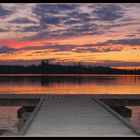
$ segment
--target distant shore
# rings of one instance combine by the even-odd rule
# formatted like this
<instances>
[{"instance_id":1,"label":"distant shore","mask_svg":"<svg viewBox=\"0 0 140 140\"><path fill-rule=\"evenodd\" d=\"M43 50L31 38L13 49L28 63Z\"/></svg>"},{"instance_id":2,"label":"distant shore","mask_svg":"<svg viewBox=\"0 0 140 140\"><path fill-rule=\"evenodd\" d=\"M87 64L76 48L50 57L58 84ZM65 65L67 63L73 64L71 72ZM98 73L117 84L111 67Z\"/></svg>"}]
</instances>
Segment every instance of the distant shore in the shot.
<instances>
[{"instance_id":1,"label":"distant shore","mask_svg":"<svg viewBox=\"0 0 140 140\"><path fill-rule=\"evenodd\" d=\"M89 77L93 76L97 77L95 76L100 77L104 77L113 76L111 77L115 76L113 77L118 76L123 76L121 77L126 76L140 76L140 75L132 74L0 74L0 77L63 77L61 76L66 77L78 77L79 76L86 77L90 76Z\"/></svg>"},{"instance_id":2,"label":"distant shore","mask_svg":"<svg viewBox=\"0 0 140 140\"><path fill-rule=\"evenodd\" d=\"M54 64L50 64L49 61L46 60L45 62L44 60L38 65L32 65L28 66L16 65L13 66L9 65L0 65L0 74L50 74L48 75L53 74L104 74L127 75L140 75L140 69L129 70L125 69L120 69L108 67L100 66L86 66L79 63L75 65L68 65Z\"/></svg>"}]
</instances>

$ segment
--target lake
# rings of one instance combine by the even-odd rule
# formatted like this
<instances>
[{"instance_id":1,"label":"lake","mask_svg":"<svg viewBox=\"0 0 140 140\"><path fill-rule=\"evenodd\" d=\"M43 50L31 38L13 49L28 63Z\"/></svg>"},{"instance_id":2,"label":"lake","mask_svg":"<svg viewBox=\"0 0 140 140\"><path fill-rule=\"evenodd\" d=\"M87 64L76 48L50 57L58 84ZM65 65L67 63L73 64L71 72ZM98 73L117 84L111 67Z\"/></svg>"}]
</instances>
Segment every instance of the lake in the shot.
<instances>
[{"instance_id":1,"label":"lake","mask_svg":"<svg viewBox=\"0 0 140 140\"><path fill-rule=\"evenodd\" d=\"M34 110L35 106L30 106L30 107L26 105L24 106L2 106L1 104L0 109L0 136L17 136L20 129L22 128L26 121L29 117L33 110Z\"/></svg>"},{"instance_id":2,"label":"lake","mask_svg":"<svg viewBox=\"0 0 140 140\"><path fill-rule=\"evenodd\" d=\"M55 74L42 75L38 74L39 75L27 74L22 75L20 74L12 74L10 75L0 75L0 94L140 94L140 76L136 75L95 75L89 74L91 75L85 74L63 74L59 75Z\"/></svg>"},{"instance_id":3,"label":"lake","mask_svg":"<svg viewBox=\"0 0 140 140\"><path fill-rule=\"evenodd\" d=\"M19 119L17 117L17 110L21 107L17 106L0 106L0 135L16 135L18 132L18 125Z\"/></svg>"}]
</instances>

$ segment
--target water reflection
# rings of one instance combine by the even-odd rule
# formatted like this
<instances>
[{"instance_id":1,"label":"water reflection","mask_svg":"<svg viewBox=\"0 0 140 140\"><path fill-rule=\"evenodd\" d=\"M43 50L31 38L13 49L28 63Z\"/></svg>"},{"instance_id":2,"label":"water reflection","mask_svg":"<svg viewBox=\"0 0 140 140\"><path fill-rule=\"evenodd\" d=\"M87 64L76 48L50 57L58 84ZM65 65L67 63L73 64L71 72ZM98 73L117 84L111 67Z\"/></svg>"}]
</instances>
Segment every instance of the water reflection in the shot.
<instances>
[{"instance_id":1,"label":"water reflection","mask_svg":"<svg viewBox=\"0 0 140 140\"><path fill-rule=\"evenodd\" d=\"M0 106L0 135L16 135L18 131L17 128L18 124L17 111L20 107L18 106Z\"/></svg>"},{"instance_id":2,"label":"water reflection","mask_svg":"<svg viewBox=\"0 0 140 140\"><path fill-rule=\"evenodd\" d=\"M21 129L27 120L28 119L35 108L39 101L40 100L34 99L16 99L0 99L0 135L5 136L18 135L18 133Z\"/></svg>"},{"instance_id":3,"label":"water reflection","mask_svg":"<svg viewBox=\"0 0 140 140\"><path fill-rule=\"evenodd\" d=\"M23 126L27 120L29 118L35 107L36 106L0 106L0 137L1 135L4 136L9 136L13 135L17 136L19 131L20 131Z\"/></svg>"},{"instance_id":4,"label":"water reflection","mask_svg":"<svg viewBox=\"0 0 140 140\"><path fill-rule=\"evenodd\" d=\"M140 76L118 75L119 76L111 75L57 75L52 76L44 75L20 75L4 76L0 75L0 94L9 94L13 93L18 94L134 94L139 94L140 88Z\"/></svg>"},{"instance_id":5,"label":"water reflection","mask_svg":"<svg viewBox=\"0 0 140 140\"><path fill-rule=\"evenodd\" d=\"M132 117L130 119L131 125L135 127L134 128L140 133L140 106L128 106L128 108L132 110Z\"/></svg>"}]
</instances>

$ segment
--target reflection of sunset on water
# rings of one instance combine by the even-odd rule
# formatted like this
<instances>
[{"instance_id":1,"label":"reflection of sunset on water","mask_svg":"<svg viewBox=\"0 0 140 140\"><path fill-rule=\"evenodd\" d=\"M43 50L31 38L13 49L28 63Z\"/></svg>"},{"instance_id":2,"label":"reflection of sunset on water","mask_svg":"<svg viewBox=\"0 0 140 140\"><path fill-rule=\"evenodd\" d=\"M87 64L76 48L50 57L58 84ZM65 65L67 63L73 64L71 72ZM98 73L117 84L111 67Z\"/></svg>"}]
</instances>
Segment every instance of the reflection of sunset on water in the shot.
<instances>
[{"instance_id":1,"label":"reflection of sunset on water","mask_svg":"<svg viewBox=\"0 0 140 140\"><path fill-rule=\"evenodd\" d=\"M30 77L9 78L11 77L0 78L0 94L12 94L10 93L19 94L140 94L140 77L138 76L95 76L97 75L91 76L93 75L88 76L84 76L80 75L82 76L73 76L65 77L67 76L61 77L52 77L40 77L36 76Z\"/></svg>"},{"instance_id":2,"label":"reflection of sunset on water","mask_svg":"<svg viewBox=\"0 0 140 140\"><path fill-rule=\"evenodd\" d=\"M17 128L18 124L18 120L19 121L17 117L17 110L21 107L19 106L0 106L0 132L2 132L2 135L6 135L7 134L11 135L19 133L18 132L18 126Z\"/></svg>"},{"instance_id":3,"label":"reflection of sunset on water","mask_svg":"<svg viewBox=\"0 0 140 140\"><path fill-rule=\"evenodd\" d=\"M130 119L130 122L133 127L137 130L139 131L140 129L140 106L128 106L128 108L132 110L132 115Z\"/></svg>"}]
</instances>

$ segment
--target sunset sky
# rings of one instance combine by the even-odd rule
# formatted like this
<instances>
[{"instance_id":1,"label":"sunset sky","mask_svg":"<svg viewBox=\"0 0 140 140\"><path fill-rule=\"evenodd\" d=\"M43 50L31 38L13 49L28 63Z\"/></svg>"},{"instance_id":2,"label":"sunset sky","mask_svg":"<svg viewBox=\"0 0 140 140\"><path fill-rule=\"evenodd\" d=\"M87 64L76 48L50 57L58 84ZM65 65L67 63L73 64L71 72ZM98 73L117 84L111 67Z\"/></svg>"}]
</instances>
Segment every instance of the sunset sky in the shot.
<instances>
[{"instance_id":1,"label":"sunset sky","mask_svg":"<svg viewBox=\"0 0 140 140\"><path fill-rule=\"evenodd\" d=\"M133 68L140 67L140 4L136 3L137 4L118 4L120 3L112 4L99 4L95 3L73 4L22 4L0 4L0 64L13 64L11 65L20 64L37 64L43 59L48 59L52 62L60 62L66 64L70 64L74 62L81 62L85 64L101 65L106 66L119 67L123 66L128 67L133 66Z\"/></svg>"}]
</instances>

